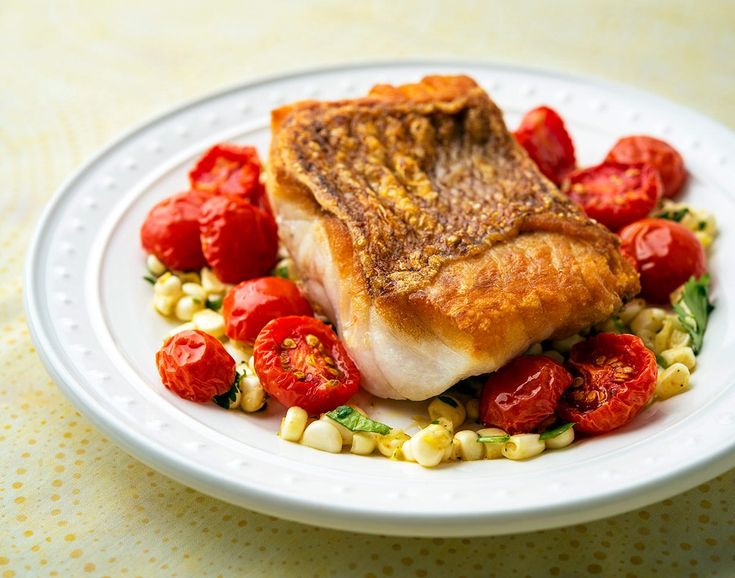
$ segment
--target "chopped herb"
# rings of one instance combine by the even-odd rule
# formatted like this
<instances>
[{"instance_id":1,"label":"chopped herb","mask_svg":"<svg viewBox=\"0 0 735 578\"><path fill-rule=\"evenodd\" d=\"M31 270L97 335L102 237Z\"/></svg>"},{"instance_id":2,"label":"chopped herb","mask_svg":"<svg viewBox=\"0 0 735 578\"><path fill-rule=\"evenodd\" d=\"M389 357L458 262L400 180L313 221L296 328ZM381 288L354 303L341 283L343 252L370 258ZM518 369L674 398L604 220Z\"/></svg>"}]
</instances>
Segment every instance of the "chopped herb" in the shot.
<instances>
[{"instance_id":1,"label":"chopped herb","mask_svg":"<svg viewBox=\"0 0 735 578\"><path fill-rule=\"evenodd\" d=\"M510 440L510 435L498 435L496 436L481 436L476 440L480 443L504 443Z\"/></svg>"},{"instance_id":2,"label":"chopped herb","mask_svg":"<svg viewBox=\"0 0 735 578\"><path fill-rule=\"evenodd\" d=\"M677 210L665 210L658 213L656 217L677 222L681 222L684 217L689 213L689 209L685 207Z\"/></svg>"},{"instance_id":3,"label":"chopped herb","mask_svg":"<svg viewBox=\"0 0 735 578\"><path fill-rule=\"evenodd\" d=\"M699 231L703 231L706 228L707 224L705 221L700 221L698 224L698 229Z\"/></svg>"},{"instance_id":4,"label":"chopped herb","mask_svg":"<svg viewBox=\"0 0 735 578\"><path fill-rule=\"evenodd\" d=\"M574 426L574 422L569 422L559 426L545 431L540 434L539 439L542 440L552 439L557 437L565 432Z\"/></svg>"},{"instance_id":5,"label":"chopped herb","mask_svg":"<svg viewBox=\"0 0 735 578\"><path fill-rule=\"evenodd\" d=\"M283 264L278 264L274 270L274 276L286 279L290 279L289 274L288 267L285 263Z\"/></svg>"},{"instance_id":6,"label":"chopped herb","mask_svg":"<svg viewBox=\"0 0 735 578\"><path fill-rule=\"evenodd\" d=\"M431 423L431 425L437 425L439 424L439 420L437 419L438 420L433 420Z\"/></svg>"},{"instance_id":7,"label":"chopped herb","mask_svg":"<svg viewBox=\"0 0 735 578\"><path fill-rule=\"evenodd\" d=\"M438 399L444 403L454 408L455 408L459 407L457 401L452 398L448 396L441 395L436 397Z\"/></svg>"},{"instance_id":8,"label":"chopped herb","mask_svg":"<svg viewBox=\"0 0 735 578\"><path fill-rule=\"evenodd\" d=\"M710 277L707 273L698 279L691 277L684 285L679 301L672 306L677 314L681 323L692 339L692 348L695 354L698 354L702 347L704 334L708 323L708 318L714 307L709 301L708 290Z\"/></svg>"},{"instance_id":9,"label":"chopped herb","mask_svg":"<svg viewBox=\"0 0 735 578\"><path fill-rule=\"evenodd\" d=\"M221 295L209 295L206 300L205 305L208 309L215 311L219 311L221 308L223 299Z\"/></svg>"},{"instance_id":10,"label":"chopped herb","mask_svg":"<svg viewBox=\"0 0 735 578\"><path fill-rule=\"evenodd\" d=\"M659 354L655 354L656 360L658 365L665 369L666 368L668 367L668 364L664 358L660 355Z\"/></svg>"},{"instance_id":11,"label":"chopped herb","mask_svg":"<svg viewBox=\"0 0 735 578\"><path fill-rule=\"evenodd\" d=\"M354 432L370 432L385 435L391 432L391 427L373 420L364 416L353 408L349 406L339 406L338 408L326 413L328 417Z\"/></svg>"},{"instance_id":12,"label":"chopped herb","mask_svg":"<svg viewBox=\"0 0 735 578\"><path fill-rule=\"evenodd\" d=\"M230 409L237 399L238 394L240 393L239 383L241 376L243 375L236 371L236 376L233 385L229 391L217 396L213 396L213 401L218 405L226 409Z\"/></svg>"},{"instance_id":13,"label":"chopped herb","mask_svg":"<svg viewBox=\"0 0 735 578\"><path fill-rule=\"evenodd\" d=\"M202 303L201 299L196 297L192 297L192 299L193 303L198 305L202 305Z\"/></svg>"},{"instance_id":14,"label":"chopped herb","mask_svg":"<svg viewBox=\"0 0 735 578\"><path fill-rule=\"evenodd\" d=\"M157 280L153 277L149 275L144 275L142 278L146 281L152 285L155 285L156 281Z\"/></svg>"}]
</instances>

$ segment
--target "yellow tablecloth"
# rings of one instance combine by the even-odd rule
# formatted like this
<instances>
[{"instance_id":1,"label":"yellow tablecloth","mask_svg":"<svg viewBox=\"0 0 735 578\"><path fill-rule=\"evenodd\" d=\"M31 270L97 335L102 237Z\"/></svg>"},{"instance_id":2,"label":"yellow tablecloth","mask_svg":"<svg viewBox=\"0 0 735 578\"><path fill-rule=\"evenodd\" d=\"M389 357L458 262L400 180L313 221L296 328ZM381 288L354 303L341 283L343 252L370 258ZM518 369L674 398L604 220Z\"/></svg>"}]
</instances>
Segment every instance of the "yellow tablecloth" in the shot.
<instances>
[{"instance_id":1,"label":"yellow tablecloth","mask_svg":"<svg viewBox=\"0 0 735 578\"><path fill-rule=\"evenodd\" d=\"M6 0L0 4L0 69L4 84L0 94L0 372L0 576L394 576L686 576L735 575L735 533L733 512L735 471L668 501L603 521L532 534L476 539L406 539L367 536L307 527L242 510L183 487L132 459L92 428L61 395L40 364L30 340L21 305L24 255L31 231L46 200L71 171L123 129L184 100L249 78L323 64L377 58L447 56L509 61L603 77L653 90L735 126L735 10L731 2L652 1L641 3L567 1L557 2L318 1L314 2L146 2L131 9L129 1L51 2Z\"/></svg>"}]
</instances>

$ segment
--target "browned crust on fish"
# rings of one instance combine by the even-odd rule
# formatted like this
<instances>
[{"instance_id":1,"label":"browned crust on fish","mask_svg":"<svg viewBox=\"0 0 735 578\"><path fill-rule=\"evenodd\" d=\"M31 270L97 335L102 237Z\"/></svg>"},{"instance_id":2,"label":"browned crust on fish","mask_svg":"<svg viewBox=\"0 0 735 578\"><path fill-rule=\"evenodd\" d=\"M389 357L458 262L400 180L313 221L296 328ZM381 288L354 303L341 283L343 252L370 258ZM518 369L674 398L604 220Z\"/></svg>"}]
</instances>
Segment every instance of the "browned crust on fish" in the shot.
<instances>
[{"instance_id":1,"label":"browned crust on fish","mask_svg":"<svg viewBox=\"0 0 735 578\"><path fill-rule=\"evenodd\" d=\"M337 218L348 229L369 294L373 297L413 292L427 286L448 261L476 256L495 244L508 241L522 233L544 230L561 232L589 240L604 251L616 248L616 237L588 218L546 179L506 130L500 110L471 78L461 77L427 77L421 83L399 87L376 85L369 97L347 101L298 103L273 112L275 164L288 167L289 178L308 191L320 210Z\"/></svg>"}]
</instances>

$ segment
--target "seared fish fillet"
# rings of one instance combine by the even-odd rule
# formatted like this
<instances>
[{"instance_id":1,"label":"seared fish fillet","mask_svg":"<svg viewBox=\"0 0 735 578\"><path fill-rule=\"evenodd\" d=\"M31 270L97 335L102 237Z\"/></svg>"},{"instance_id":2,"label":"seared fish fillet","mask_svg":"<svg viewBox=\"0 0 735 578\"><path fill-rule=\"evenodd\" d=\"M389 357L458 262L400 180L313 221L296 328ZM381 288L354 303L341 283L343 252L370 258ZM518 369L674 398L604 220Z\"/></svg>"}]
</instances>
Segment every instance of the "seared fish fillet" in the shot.
<instances>
[{"instance_id":1,"label":"seared fish fillet","mask_svg":"<svg viewBox=\"0 0 735 578\"><path fill-rule=\"evenodd\" d=\"M583 213L545 178L505 128L501 111L471 78L459 77L427 77L419 83L397 87L377 85L366 98L333 102L301 102L273 111L268 190L277 216L281 238L294 260L308 297L336 324L337 330L362 373L364 387L379 397L419 400L438 394L465 377L494 371L534 343L550 337L563 337L606 318L639 289L637 274L619 252L617 238Z\"/></svg>"}]
</instances>

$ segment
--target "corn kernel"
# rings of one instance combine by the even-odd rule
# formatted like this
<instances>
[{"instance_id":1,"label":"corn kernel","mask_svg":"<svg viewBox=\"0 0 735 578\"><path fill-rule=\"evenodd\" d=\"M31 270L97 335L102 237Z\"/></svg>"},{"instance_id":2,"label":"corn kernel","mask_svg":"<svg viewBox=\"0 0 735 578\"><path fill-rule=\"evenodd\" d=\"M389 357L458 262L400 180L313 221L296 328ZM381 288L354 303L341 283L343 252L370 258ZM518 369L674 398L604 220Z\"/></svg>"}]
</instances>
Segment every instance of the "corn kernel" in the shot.
<instances>
[{"instance_id":1,"label":"corn kernel","mask_svg":"<svg viewBox=\"0 0 735 578\"><path fill-rule=\"evenodd\" d=\"M509 440L503 444L502 451L504 457L514 460L521 460L536 456L543 452L546 446L545 442L541 440L539 434L517 434L511 436Z\"/></svg>"},{"instance_id":2,"label":"corn kernel","mask_svg":"<svg viewBox=\"0 0 735 578\"><path fill-rule=\"evenodd\" d=\"M294 406L287 410L285 417L282 419L279 434L281 438L287 441L298 442L300 439L306 427L308 416L307 412L302 407Z\"/></svg>"},{"instance_id":3,"label":"corn kernel","mask_svg":"<svg viewBox=\"0 0 735 578\"><path fill-rule=\"evenodd\" d=\"M342 446L342 439L336 428L331 424L325 421L318 420L313 422L306 427L302 436L301 443L315 449L332 453L340 453Z\"/></svg>"},{"instance_id":4,"label":"corn kernel","mask_svg":"<svg viewBox=\"0 0 735 578\"><path fill-rule=\"evenodd\" d=\"M667 399L685 391L690 388L690 372L686 365L682 363L675 363L659 373L655 393L656 397L660 399Z\"/></svg>"},{"instance_id":5,"label":"corn kernel","mask_svg":"<svg viewBox=\"0 0 735 578\"><path fill-rule=\"evenodd\" d=\"M146 260L146 266L149 272L156 277L159 277L164 274L167 270L166 265L161 262L154 254L149 254Z\"/></svg>"},{"instance_id":6,"label":"corn kernel","mask_svg":"<svg viewBox=\"0 0 735 578\"><path fill-rule=\"evenodd\" d=\"M376 442L374 436L368 433L362 432L355 432L352 437L351 447L350 451L355 454L362 455L369 455L373 453L376 447Z\"/></svg>"},{"instance_id":7,"label":"corn kernel","mask_svg":"<svg viewBox=\"0 0 735 578\"><path fill-rule=\"evenodd\" d=\"M466 411L464 405L454 397L449 395L440 395L432 400L428 407L428 412L432 420L437 420L440 418L445 418L451 422L453 428L457 428L463 424L466 417Z\"/></svg>"}]
</instances>

